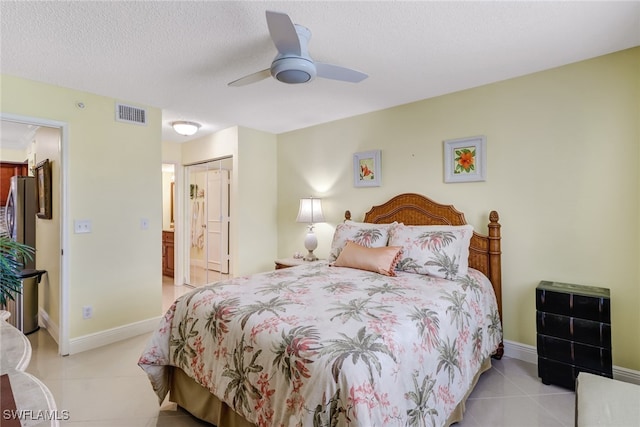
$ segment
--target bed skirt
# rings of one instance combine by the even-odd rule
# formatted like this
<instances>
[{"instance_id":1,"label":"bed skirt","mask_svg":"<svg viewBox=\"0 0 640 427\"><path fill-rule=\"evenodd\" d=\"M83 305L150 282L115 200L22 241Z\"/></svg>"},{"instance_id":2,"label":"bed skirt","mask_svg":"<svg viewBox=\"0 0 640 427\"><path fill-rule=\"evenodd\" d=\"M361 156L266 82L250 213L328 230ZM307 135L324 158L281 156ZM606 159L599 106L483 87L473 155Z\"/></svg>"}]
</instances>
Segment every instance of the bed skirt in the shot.
<instances>
[{"instance_id":1,"label":"bed skirt","mask_svg":"<svg viewBox=\"0 0 640 427\"><path fill-rule=\"evenodd\" d=\"M256 427L234 411L227 405L184 373L180 368L173 367L172 370L169 400L175 403L196 417L219 427ZM475 387L481 374L491 368L491 359L487 357L474 377L472 385L463 399L458 405L448 419L445 425L449 426L462 420L465 409L465 402Z\"/></svg>"}]
</instances>

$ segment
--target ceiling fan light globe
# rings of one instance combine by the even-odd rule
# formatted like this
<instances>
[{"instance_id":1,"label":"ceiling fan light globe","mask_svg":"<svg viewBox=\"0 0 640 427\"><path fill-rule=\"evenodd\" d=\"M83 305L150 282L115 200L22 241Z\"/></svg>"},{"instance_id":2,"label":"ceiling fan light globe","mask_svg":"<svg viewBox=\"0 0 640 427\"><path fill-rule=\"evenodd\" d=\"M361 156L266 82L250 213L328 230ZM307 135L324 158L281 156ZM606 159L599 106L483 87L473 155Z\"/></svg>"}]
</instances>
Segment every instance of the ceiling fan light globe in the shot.
<instances>
[{"instance_id":1,"label":"ceiling fan light globe","mask_svg":"<svg viewBox=\"0 0 640 427\"><path fill-rule=\"evenodd\" d=\"M278 80L285 83L294 84L305 83L313 80L316 76L316 69L314 63L304 58L296 57L287 57L275 60L271 68L271 75Z\"/></svg>"}]
</instances>

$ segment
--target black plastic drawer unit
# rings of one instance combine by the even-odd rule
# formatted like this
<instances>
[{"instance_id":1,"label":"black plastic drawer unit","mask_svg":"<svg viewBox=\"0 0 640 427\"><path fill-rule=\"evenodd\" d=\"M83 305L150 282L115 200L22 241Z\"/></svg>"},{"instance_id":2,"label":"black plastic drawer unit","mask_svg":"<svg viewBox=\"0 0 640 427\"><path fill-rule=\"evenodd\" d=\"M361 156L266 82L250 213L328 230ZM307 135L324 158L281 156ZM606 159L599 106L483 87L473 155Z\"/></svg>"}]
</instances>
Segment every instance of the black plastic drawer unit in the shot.
<instances>
[{"instance_id":1,"label":"black plastic drawer unit","mask_svg":"<svg viewBox=\"0 0 640 427\"><path fill-rule=\"evenodd\" d=\"M582 371L612 378L612 352L611 345L610 296L609 290L604 288L545 281L541 281L536 290L536 319L538 363L538 374L544 384L553 384L574 390L576 376Z\"/></svg>"}]
</instances>

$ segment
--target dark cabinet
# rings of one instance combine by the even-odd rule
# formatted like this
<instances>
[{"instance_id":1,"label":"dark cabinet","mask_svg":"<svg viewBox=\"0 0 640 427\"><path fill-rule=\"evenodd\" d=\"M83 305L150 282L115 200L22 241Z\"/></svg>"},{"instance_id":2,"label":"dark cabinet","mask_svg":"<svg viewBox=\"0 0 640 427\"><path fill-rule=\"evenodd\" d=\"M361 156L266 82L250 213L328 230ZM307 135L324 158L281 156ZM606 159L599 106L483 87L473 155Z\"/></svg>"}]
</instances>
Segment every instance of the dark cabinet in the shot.
<instances>
[{"instance_id":1,"label":"dark cabinet","mask_svg":"<svg viewBox=\"0 0 640 427\"><path fill-rule=\"evenodd\" d=\"M612 365L610 299L609 289L603 288L546 281L541 281L536 290L536 311L538 366L538 374L544 384L553 384L574 390L576 378L579 372L586 372L612 378Z\"/></svg>"},{"instance_id":2,"label":"dark cabinet","mask_svg":"<svg viewBox=\"0 0 640 427\"><path fill-rule=\"evenodd\" d=\"M169 231L163 230L162 235L162 272L164 276L174 277L174 231Z\"/></svg>"},{"instance_id":3,"label":"dark cabinet","mask_svg":"<svg viewBox=\"0 0 640 427\"><path fill-rule=\"evenodd\" d=\"M10 186L11 177L16 176L28 176L28 166L26 163L0 162L0 206L4 207L6 204Z\"/></svg>"}]
</instances>

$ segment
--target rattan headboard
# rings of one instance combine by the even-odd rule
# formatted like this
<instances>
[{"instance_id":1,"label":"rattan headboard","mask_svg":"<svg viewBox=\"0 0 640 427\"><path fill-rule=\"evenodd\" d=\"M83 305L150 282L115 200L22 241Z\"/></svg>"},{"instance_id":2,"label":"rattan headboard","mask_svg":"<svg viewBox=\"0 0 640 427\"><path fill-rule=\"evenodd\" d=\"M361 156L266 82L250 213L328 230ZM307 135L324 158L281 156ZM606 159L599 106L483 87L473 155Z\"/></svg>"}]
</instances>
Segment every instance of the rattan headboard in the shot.
<instances>
[{"instance_id":1,"label":"rattan headboard","mask_svg":"<svg viewBox=\"0 0 640 427\"><path fill-rule=\"evenodd\" d=\"M390 223L395 221L410 225L467 225L464 215L451 205L443 205L435 202L428 198L418 194L406 193L394 197L382 205L372 207L365 215L364 222L375 223ZM495 292L501 319L502 319L501 268L500 228L499 217L497 211L491 211L489 215L488 233L485 235L474 232L470 245L469 266L482 272L490 279ZM351 219L350 211L345 211L345 219Z\"/></svg>"}]
</instances>

